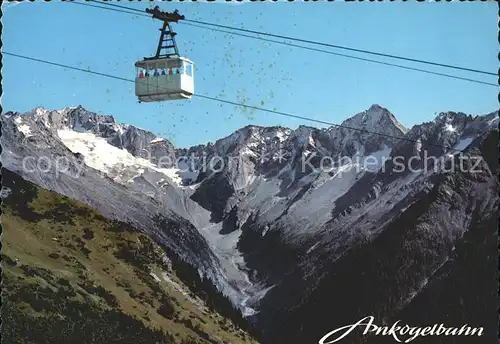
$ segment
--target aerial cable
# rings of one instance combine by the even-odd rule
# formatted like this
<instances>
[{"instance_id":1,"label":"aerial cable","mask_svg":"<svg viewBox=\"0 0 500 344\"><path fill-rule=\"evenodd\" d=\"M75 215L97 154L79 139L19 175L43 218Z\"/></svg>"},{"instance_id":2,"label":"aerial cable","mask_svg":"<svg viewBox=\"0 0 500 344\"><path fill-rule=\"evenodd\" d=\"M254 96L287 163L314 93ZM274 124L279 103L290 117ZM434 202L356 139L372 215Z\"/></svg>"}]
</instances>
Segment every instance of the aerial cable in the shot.
<instances>
[{"instance_id":1,"label":"aerial cable","mask_svg":"<svg viewBox=\"0 0 500 344\"><path fill-rule=\"evenodd\" d=\"M452 75L433 71L401 65L354 56L316 48L304 46L282 41L277 41L255 36L213 28L194 24L179 22L181 24L198 28L206 29L218 32L264 41L307 50L319 52L342 57L368 62L378 64L414 71L460 80L498 87L498 84L462 77ZM132 15L145 16L143 17L151 18L150 16L143 13L135 13L118 9L77 2L69 2L69 3L97 8L119 12ZM119 7L125 7L124 5Z\"/></svg>"},{"instance_id":2,"label":"aerial cable","mask_svg":"<svg viewBox=\"0 0 500 344\"><path fill-rule=\"evenodd\" d=\"M258 31L218 24L196 20L184 19L185 22L189 22L197 24L201 24L216 27L250 33L294 41L311 44L340 49L356 52L374 55L384 57L431 65L465 71L495 76L498 76L498 73L489 72L470 68L435 62L388 54L371 51L343 46L326 43L298 38L280 35ZM118 8L122 8L144 14L142 10L141 10L106 2L102 2L95 0L88 0L88 1Z\"/></svg>"},{"instance_id":3,"label":"aerial cable","mask_svg":"<svg viewBox=\"0 0 500 344\"><path fill-rule=\"evenodd\" d=\"M200 28L203 28L219 32L241 36L259 40L293 47L314 51L342 57L374 63L408 70L416 71L428 74L440 76L466 81L498 87L498 84L491 83L473 79L461 77L443 73L435 72L427 70L405 66L387 62L380 61L359 57L325 50L309 47L298 45L292 43L286 42L267 39L260 37L252 36L243 34L235 33L223 30L204 27L199 25L184 23L179 23L182 24Z\"/></svg>"},{"instance_id":4,"label":"aerial cable","mask_svg":"<svg viewBox=\"0 0 500 344\"><path fill-rule=\"evenodd\" d=\"M422 143L419 139L413 139L375 132L368 130L341 125L330 122L292 114L288 113L240 103L209 96L200 94L192 95L204 99L215 101L241 107L260 111L295 119L299 119L344 129L367 133L383 137L395 139L415 143ZM98 72L73 66L32 57L3 51L2 53L6 55L29 60L46 64L92 74L128 82L135 83L135 80L121 77L105 73ZM464 151L444 146L432 144L426 144L430 147L435 147L451 151L455 151L459 153Z\"/></svg>"},{"instance_id":5,"label":"aerial cable","mask_svg":"<svg viewBox=\"0 0 500 344\"><path fill-rule=\"evenodd\" d=\"M101 6L85 3L73 1L69 2L68 3L86 6L91 7L98 8L111 11L123 13L132 15L148 17L149 18L151 18L151 16L144 13L145 12L140 13L136 13L128 11ZM105 4L107 3L103 3L101 4ZM136 9L132 9L130 10L134 10ZM86 0L88 1L90 0Z\"/></svg>"}]
</instances>

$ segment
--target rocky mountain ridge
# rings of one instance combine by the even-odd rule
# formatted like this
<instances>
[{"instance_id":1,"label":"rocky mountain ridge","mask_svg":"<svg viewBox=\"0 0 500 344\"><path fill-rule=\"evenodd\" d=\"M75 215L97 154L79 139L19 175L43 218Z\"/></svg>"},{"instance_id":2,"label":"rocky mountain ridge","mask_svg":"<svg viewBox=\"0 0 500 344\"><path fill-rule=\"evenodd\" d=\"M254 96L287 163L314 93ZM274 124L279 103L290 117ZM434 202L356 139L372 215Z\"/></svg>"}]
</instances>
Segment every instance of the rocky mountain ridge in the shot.
<instances>
[{"instance_id":1,"label":"rocky mountain ridge","mask_svg":"<svg viewBox=\"0 0 500 344\"><path fill-rule=\"evenodd\" d=\"M303 343L325 330L328 324L311 320L320 296L330 306L342 301L334 296L326 296L334 275L358 283L360 277L345 270L348 263L365 273L369 260L378 261L392 277L397 271L408 277L403 284L397 277L381 280L369 273L352 295L357 311L373 308L384 318L403 308L420 292L424 280L432 279L435 268L448 259L450 250L464 234L476 227L472 218L478 211L487 219L494 215L494 207L498 200L496 171L498 167L490 146L498 134L498 111L482 116L473 116L453 112L441 113L432 121L405 129L387 109L375 106L344 121L341 126L323 129L301 126L295 130L279 127L247 126L216 142L185 149L175 149L171 143L141 129L115 123L113 117L94 114L80 107L54 111L38 109L27 114L6 113L2 117L2 163L28 180L76 199L87 201L107 216L115 216L145 229L157 240L162 240L183 255L232 299L252 321L256 321L266 334L264 343L276 343L286 328L285 318L298 325L287 340L291 343ZM69 158L68 171L82 171L81 177L73 178L70 173L42 172L32 162L23 165L27 156L36 157L48 156L51 162L62 156ZM375 305L359 296L368 285L395 287L401 282L403 286L395 304L383 295L373 294L379 301ZM479 172L456 170L463 151L479 159ZM388 244L402 259L392 263L379 248ZM162 222L183 223L175 233L162 231ZM441 237L440 245L445 251L435 250L430 238ZM337 296L351 294L340 283ZM406 228L409 236L399 236L396 227ZM434 157L437 162L425 163L425 157ZM360 314L349 312L348 320ZM421 253L427 258L413 261ZM461 187L472 196L465 197ZM404 267L410 261L412 268ZM470 158L466 165L472 167Z\"/></svg>"}]
</instances>

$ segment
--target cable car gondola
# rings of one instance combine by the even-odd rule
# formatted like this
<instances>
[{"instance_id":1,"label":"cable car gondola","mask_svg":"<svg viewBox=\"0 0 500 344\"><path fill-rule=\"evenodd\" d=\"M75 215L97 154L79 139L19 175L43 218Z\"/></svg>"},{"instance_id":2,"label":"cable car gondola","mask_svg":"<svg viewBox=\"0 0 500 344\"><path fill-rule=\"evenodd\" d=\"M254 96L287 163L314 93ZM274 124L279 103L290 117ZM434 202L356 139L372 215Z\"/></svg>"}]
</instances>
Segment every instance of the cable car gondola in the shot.
<instances>
[{"instance_id":1,"label":"cable car gondola","mask_svg":"<svg viewBox=\"0 0 500 344\"><path fill-rule=\"evenodd\" d=\"M163 24L156 54L152 57L146 58L135 63L136 68L135 93L138 98L139 102L158 102L172 100L190 99L194 93L194 66L193 62L186 58L180 56L178 50L174 36L177 34L172 31L169 23L184 19L184 16L178 14L177 10L172 13L164 12L160 11L157 5L153 10L146 9L146 12L152 14L154 18L162 20Z\"/></svg>"}]
</instances>

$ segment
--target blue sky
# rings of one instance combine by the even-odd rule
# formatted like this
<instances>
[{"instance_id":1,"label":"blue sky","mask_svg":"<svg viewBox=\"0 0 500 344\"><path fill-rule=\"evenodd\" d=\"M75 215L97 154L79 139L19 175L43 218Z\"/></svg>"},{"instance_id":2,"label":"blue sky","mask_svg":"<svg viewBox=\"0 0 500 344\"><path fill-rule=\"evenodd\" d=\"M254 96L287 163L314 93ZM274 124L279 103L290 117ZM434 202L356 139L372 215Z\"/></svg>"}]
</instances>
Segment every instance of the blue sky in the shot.
<instances>
[{"instance_id":1,"label":"blue sky","mask_svg":"<svg viewBox=\"0 0 500 344\"><path fill-rule=\"evenodd\" d=\"M406 126L432 120L438 111L461 111L475 115L496 111L498 88L456 80L259 41L174 23L180 53L195 62L195 93L216 97L338 123L376 103L388 108ZM496 72L498 67L497 52L497 7L495 2L478 3L248 3L237 5L206 3L166 3L158 3L165 12L177 9L187 18L314 40L368 50ZM134 93L133 84L19 59L11 56L3 56L3 109L22 112L41 106L50 109L81 105L92 111L113 115L118 122L132 124L172 140L176 146L182 147L214 141L248 124L265 125L279 125L295 128L299 125L319 126L313 123L240 108L194 97L188 101L138 104ZM135 75L134 62L155 53L161 22L152 19L54 1L50 3L36 2L4 7L3 51L77 66L132 79ZM496 77L452 70L330 49L337 52L381 60L496 83ZM149 6L143 2L128 3L123 1L122 5L143 9Z\"/></svg>"}]
</instances>

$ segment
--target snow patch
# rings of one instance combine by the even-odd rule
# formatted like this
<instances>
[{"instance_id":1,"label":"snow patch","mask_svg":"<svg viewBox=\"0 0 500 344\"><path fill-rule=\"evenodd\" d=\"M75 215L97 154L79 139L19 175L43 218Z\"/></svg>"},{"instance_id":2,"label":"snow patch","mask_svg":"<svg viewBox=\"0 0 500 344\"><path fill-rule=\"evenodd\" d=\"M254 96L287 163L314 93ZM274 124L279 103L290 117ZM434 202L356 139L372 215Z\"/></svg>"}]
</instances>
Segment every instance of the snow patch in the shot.
<instances>
[{"instance_id":1,"label":"snow patch","mask_svg":"<svg viewBox=\"0 0 500 344\"><path fill-rule=\"evenodd\" d=\"M18 130L24 134L26 138L27 137L32 136L32 133L30 127L26 124L24 124L22 118L20 117L16 117L15 120L15 122L17 125Z\"/></svg>"},{"instance_id":2,"label":"snow patch","mask_svg":"<svg viewBox=\"0 0 500 344\"><path fill-rule=\"evenodd\" d=\"M255 157L257 157L257 154L247 147L247 148L244 149L240 151L240 155L243 156L247 155Z\"/></svg>"},{"instance_id":3,"label":"snow patch","mask_svg":"<svg viewBox=\"0 0 500 344\"><path fill-rule=\"evenodd\" d=\"M75 153L81 153L84 157L85 164L95 169L105 173L110 174L118 168L131 167L137 168L139 173L144 173L148 169L162 173L178 185L182 187L182 181L183 177L178 168L159 168L151 162L142 158L135 157L126 150L118 148L109 144L106 139L95 136L93 133L85 132L76 132L72 130L63 129L58 131L58 136L71 151Z\"/></svg>"},{"instance_id":4,"label":"snow patch","mask_svg":"<svg viewBox=\"0 0 500 344\"><path fill-rule=\"evenodd\" d=\"M149 142L152 144L161 142L165 142L165 139L157 137L157 138L154 139Z\"/></svg>"},{"instance_id":5,"label":"snow patch","mask_svg":"<svg viewBox=\"0 0 500 344\"><path fill-rule=\"evenodd\" d=\"M445 126L445 130L449 132L455 132L456 129L450 124L448 122Z\"/></svg>"}]
</instances>

